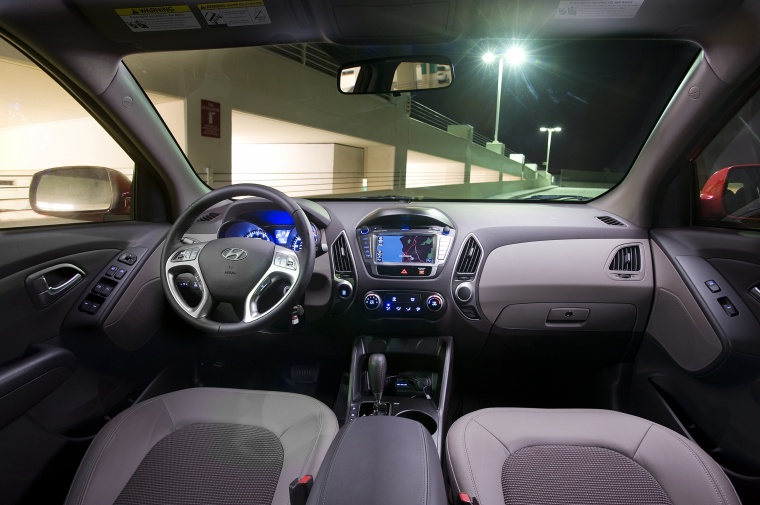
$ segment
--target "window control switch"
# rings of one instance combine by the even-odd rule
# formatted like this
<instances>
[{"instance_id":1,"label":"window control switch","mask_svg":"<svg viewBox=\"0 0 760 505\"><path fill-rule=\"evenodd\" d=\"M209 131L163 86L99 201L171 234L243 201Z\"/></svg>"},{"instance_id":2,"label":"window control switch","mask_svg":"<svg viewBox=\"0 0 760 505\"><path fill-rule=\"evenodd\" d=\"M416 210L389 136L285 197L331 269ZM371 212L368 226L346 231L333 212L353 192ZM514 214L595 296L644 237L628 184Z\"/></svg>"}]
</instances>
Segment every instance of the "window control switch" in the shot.
<instances>
[{"instance_id":1,"label":"window control switch","mask_svg":"<svg viewBox=\"0 0 760 505\"><path fill-rule=\"evenodd\" d=\"M719 285L713 280L709 280L705 282L705 284L712 293L717 293L721 291L721 289Z\"/></svg>"},{"instance_id":2,"label":"window control switch","mask_svg":"<svg viewBox=\"0 0 760 505\"><path fill-rule=\"evenodd\" d=\"M739 315L739 313L735 306L728 297L722 297L717 300L729 317L734 317Z\"/></svg>"}]
</instances>

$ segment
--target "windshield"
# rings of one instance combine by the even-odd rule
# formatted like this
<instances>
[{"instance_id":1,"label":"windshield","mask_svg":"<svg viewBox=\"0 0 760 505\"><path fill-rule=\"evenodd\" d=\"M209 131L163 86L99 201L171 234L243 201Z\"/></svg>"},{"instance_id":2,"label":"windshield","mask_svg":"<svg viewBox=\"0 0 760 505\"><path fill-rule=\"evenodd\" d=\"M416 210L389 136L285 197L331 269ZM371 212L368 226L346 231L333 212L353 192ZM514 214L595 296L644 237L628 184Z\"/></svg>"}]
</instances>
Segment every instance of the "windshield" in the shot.
<instances>
[{"instance_id":1,"label":"windshield","mask_svg":"<svg viewBox=\"0 0 760 505\"><path fill-rule=\"evenodd\" d=\"M632 40L524 42L465 40L442 46L418 48L356 47L314 44L143 54L128 57L125 62L144 88L202 180L214 188L233 183L251 182L270 185L292 196L315 198L391 198L465 200L585 201L604 193L622 180L699 51L695 45L679 41ZM452 60L454 77L450 88L380 95L342 95L338 89L338 67L344 63L364 59L413 54L441 54ZM420 81L450 78L433 65L422 66L416 77Z\"/></svg>"}]
</instances>

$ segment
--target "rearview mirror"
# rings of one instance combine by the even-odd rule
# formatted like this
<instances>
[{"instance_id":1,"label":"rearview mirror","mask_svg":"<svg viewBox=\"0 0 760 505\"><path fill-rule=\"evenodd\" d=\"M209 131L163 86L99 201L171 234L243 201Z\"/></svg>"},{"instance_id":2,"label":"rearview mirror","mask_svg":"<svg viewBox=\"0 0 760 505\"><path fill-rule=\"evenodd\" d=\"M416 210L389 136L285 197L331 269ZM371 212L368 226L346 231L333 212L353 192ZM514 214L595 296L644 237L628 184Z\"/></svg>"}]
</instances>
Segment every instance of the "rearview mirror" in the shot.
<instances>
[{"instance_id":1,"label":"rearview mirror","mask_svg":"<svg viewBox=\"0 0 760 505\"><path fill-rule=\"evenodd\" d=\"M760 165L738 165L724 168L717 171L707 180L700 193L701 218L704 220L743 223L752 222L760 226Z\"/></svg>"},{"instance_id":2,"label":"rearview mirror","mask_svg":"<svg viewBox=\"0 0 760 505\"><path fill-rule=\"evenodd\" d=\"M72 166L51 168L35 173L30 184L29 195L30 205L35 212L45 215L91 221L104 220L106 215L129 215L131 211L131 182L127 176L114 169L92 166Z\"/></svg>"},{"instance_id":3,"label":"rearview mirror","mask_svg":"<svg viewBox=\"0 0 760 505\"><path fill-rule=\"evenodd\" d=\"M453 67L449 59L441 56L418 56L416 57L399 57L370 60L350 63L341 67L338 76L338 88L342 94L369 94L440 89L448 87L452 84L454 76Z\"/></svg>"}]
</instances>

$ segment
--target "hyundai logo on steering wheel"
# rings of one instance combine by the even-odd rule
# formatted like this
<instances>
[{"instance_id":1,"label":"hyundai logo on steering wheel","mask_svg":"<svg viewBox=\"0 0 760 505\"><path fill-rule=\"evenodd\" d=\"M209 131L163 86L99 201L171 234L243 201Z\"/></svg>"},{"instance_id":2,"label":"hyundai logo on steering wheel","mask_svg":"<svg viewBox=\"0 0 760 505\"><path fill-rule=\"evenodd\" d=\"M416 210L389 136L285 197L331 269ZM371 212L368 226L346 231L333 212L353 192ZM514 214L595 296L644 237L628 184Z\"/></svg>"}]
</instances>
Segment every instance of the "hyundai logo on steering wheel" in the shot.
<instances>
[{"instance_id":1,"label":"hyundai logo on steering wheel","mask_svg":"<svg viewBox=\"0 0 760 505\"><path fill-rule=\"evenodd\" d=\"M235 261L242 260L246 258L248 254L246 250L239 248L227 248L220 253L226 259L230 261Z\"/></svg>"}]
</instances>

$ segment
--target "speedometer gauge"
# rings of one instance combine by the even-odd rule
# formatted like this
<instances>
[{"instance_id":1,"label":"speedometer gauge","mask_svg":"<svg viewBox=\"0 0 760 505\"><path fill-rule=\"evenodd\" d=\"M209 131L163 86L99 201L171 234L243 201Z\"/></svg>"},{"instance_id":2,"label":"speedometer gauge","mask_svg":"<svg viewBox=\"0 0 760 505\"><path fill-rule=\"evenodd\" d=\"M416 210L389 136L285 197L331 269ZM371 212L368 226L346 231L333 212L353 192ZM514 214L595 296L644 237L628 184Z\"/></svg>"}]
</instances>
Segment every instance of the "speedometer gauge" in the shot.
<instances>
[{"instance_id":1,"label":"speedometer gauge","mask_svg":"<svg viewBox=\"0 0 760 505\"><path fill-rule=\"evenodd\" d=\"M302 240L297 231L294 227L290 232L287 239L287 247L295 251L300 251L303 246ZM312 234L313 239L315 244L319 241L319 233L316 227L313 223L309 223L311 228Z\"/></svg>"},{"instance_id":2,"label":"speedometer gauge","mask_svg":"<svg viewBox=\"0 0 760 505\"><path fill-rule=\"evenodd\" d=\"M251 229L242 236L245 238L252 238L259 239L267 241L271 241L269 234L261 228L256 227Z\"/></svg>"},{"instance_id":3,"label":"speedometer gauge","mask_svg":"<svg viewBox=\"0 0 760 505\"><path fill-rule=\"evenodd\" d=\"M230 237L238 237L253 238L268 241L272 241L273 239L269 233L257 225L248 221L238 220L234 220L223 224L219 231L218 236L219 238Z\"/></svg>"}]
</instances>

